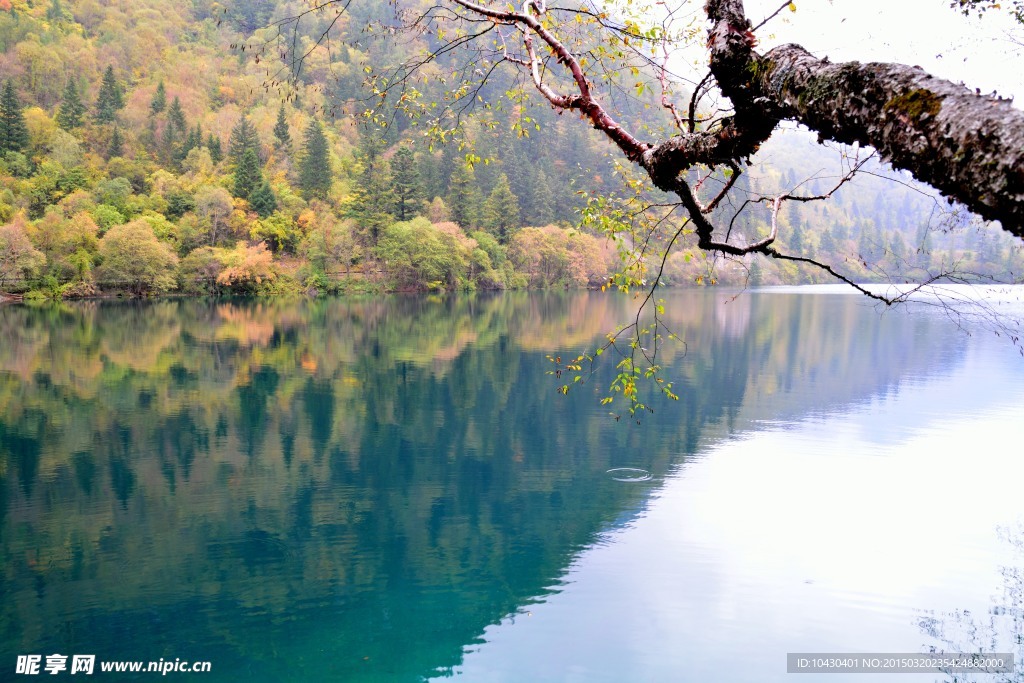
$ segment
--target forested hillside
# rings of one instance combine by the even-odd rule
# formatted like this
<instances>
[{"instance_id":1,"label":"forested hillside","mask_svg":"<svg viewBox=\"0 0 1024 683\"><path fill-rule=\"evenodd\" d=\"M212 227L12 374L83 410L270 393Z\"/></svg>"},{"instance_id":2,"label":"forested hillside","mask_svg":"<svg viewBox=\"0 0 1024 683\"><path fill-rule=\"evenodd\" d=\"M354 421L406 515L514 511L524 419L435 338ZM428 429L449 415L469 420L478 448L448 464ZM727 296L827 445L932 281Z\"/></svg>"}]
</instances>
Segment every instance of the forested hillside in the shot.
<instances>
[{"instance_id":1,"label":"forested hillside","mask_svg":"<svg viewBox=\"0 0 1024 683\"><path fill-rule=\"evenodd\" d=\"M281 90L282 56L274 47L275 21L296 14L301 4L238 0L168 3L151 0L0 0L0 290L50 297L91 295L104 290L146 294L164 291L266 293L363 289L455 289L602 285L619 266L616 245L580 219L588 198L622 191L622 180L607 154L606 143L578 121L503 95L505 84L496 76L485 99L498 105L466 113L461 143L439 144L403 114L381 129L360 118L366 70L396 61L422 48L414 38L404 42L405 56L372 40L368 24L392 10L385 2L353 2L347 15L309 15L296 38L307 57L297 83ZM837 263L855 279L922 278L934 270L977 271L1013 280L1023 267L1019 245L980 224L949 230L943 206L911 184L869 177L838 192L831 201L787 209L788 249ZM837 163L793 133L768 145L756 174L746 174L738 186L741 193L797 186L814 172L808 191L827 191ZM766 262L708 263L683 245L665 270L670 284L719 281L769 283L821 280L821 274ZM442 81L426 79L415 96L425 103L444 99ZM746 212L737 227L752 233L767 231L767 214ZM428 67L434 75L470 68L452 53ZM657 126L655 113L628 110L624 112ZM316 43L332 21L331 42Z\"/></svg>"}]
</instances>

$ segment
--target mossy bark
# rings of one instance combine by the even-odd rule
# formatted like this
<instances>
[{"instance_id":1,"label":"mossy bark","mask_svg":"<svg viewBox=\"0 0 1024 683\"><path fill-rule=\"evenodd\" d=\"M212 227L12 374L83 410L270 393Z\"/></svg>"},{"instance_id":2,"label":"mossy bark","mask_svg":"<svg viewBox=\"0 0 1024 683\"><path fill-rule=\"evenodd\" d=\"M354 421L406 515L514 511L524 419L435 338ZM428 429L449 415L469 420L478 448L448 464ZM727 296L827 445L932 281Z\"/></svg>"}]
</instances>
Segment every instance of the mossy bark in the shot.
<instances>
[{"instance_id":1,"label":"mossy bark","mask_svg":"<svg viewBox=\"0 0 1024 683\"><path fill-rule=\"evenodd\" d=\"M1024 113L1009 101L930 76L919 67L899 64L850 62L834 64L814 56L798 45L783 45L760 56L755 50L741 0L708 0L706 8L713 25L709 35L711 67L724 94L732 100L737 111L751 118L759 108L765 121L792 120L804 124L824 139L872 146L894 167L910 171L917 178L987 219L1000 221L1005 230L1024 238ZM737 133L759 144L764 132L760 127Z\"/></svg>"}]
</instances>

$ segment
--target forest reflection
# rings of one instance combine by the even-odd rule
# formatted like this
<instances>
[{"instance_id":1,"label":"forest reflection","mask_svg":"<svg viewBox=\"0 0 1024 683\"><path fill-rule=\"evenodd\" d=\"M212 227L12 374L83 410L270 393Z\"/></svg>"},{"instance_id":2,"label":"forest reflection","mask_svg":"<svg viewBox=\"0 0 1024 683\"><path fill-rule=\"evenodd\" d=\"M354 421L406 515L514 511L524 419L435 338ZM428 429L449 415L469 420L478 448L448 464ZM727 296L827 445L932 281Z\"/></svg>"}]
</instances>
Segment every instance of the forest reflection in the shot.
<instances>
[{"instance_id":1,"label":"forest reflection","mask_svg":"<svg viewBox=\"0 0 1024 683\"><path fill-rule=\"evenodd\" d=\"M558 396L545 354L591 350L608 331L629 320L634 302L627 297L587 292L253 302L178 300L0 307L0 553L3 557L2 656L28 652L87 652L116 659L184 656L214 661L214 679L230 680L247 661L256 680L280 680L303 675L405 679L453 666L484 627L557 589L558 580L578 550L640 509L661 475L707 444L755 424L841 408L896 388L907 373L923 374L942 343L925 316L879 314L851 296L682 291L669 294L667 322L687 343L663 351L682 400L658 403L640 426L614 421L597 400L607 391L607 366L578 393ZM656 475L648 484L624 485L605 474L612 467L642 467ZM316 649L331 662L304 658Z\"/></svg>"}]
</instances>

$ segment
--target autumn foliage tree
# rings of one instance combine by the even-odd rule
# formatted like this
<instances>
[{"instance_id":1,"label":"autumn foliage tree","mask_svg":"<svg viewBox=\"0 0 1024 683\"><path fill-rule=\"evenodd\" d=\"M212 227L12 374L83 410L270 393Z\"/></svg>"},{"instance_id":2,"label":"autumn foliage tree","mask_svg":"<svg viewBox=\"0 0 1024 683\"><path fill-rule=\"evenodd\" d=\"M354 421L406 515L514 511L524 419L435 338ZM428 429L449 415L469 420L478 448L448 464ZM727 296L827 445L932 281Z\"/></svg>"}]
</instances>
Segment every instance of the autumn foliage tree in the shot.
<instances>
[{"instance_id":1,"label":"autumn foliage tree","mask_svg":"<svg viewBox=\"0 0 1024 683\"><path fill-rule=\"evenodd\" d=\"M0 291L4 291L9 286L13 284L24 285L26 281L34 277L40 272L46 261L45 255L36 249L32 244L25 233L24 216L19 214L20 218L6 225L0 226Z\"/></svg>"},{"instance_id":2,"label":"autumn foliage tree","mask_svg":"<svg viewBox=\"0 0 1024 683\"><path fill-rule=\"evenodd\" d=\"M223 266L216 279L218 283L236 292L251 292L265 283L273 281L277 276L277 269L273 262L272 254L262 242L250 247L244 242L238 242L233 250L219 249L216 253Z\"/></svg>"},{"instance_id":3,"label":"autumn foliage tree","mask_svg":"<svg viewBox=\"0 0 1024 683\"><path fill-rule=\"evenodd\" d=\"M477 246L476 241L468 237L454 224L433 225L424 218L415 218L410 221L394 223L384 231L375 250L377 255L387 263L396 280L396 286L401 289L417 289L424 285L433 289L456 288L465 283L472 253Z\"/></svg>"},{"instance_id":4,"label":"autumn foliage tree","mask_svg":"<svg viewBox=\"0 0 1024 683\"><path fill-rule=\"evenodd\" d=\"M607 245L594 236L553 226L523 228L514 235L509 250L509 257L518 269L527 274L530 286L542 288L558 285L568 287L600 286L606 279L610 268L610 259L613 255Z\"/></svg>"},{"instance_id":5,"label":"autumn foliage tree","mask_svg":"<svg viewBox=\"0 0 1024 683\"><path fill-rule=\"evenodd\" d=\"M177 284L175 275L178 259L169 245L159 240L154 233L152 228L145 220L139 219L129 223L112 227L99 242L99 254L102 260L100 271L100 281L122 286L137 296L169 290Z\"/></svg>"},{"instance_id":6,"label":"autumn foliage tree","mask_svg":"<svg viewBox=\"0 0 1024 683\"><path fill-rule=\"evenodd\" d=\"M361 255L355 239L354 232L350 221L340 221L328 215L324 216L317 216L312 224L308 228L307 234L300 244L300 252L309 262L315 273L326 275L340 268L347 271L352 262Z\"/></svg>"}]
</instances>

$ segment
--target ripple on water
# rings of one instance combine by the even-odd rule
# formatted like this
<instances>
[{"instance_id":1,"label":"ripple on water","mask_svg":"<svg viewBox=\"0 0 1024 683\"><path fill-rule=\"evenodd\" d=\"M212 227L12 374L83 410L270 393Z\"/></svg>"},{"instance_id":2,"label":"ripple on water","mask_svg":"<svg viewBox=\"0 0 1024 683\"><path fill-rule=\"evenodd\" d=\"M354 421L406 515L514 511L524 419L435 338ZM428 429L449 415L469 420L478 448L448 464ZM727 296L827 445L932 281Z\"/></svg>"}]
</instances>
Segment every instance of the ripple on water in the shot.
<instances>
[{"instance_id":1,"label":"ripple on water","mask_svg":"<svg viewBox=\"0 0 1024 683\"><path fill-rule=\"evenodd\" d=\"M612 477L615 481L626 482L640 482L652 480L652 474L646 470L638 468L626 468L614 468L607 470L606 474Z\"/></svg>"}]
</instances>

